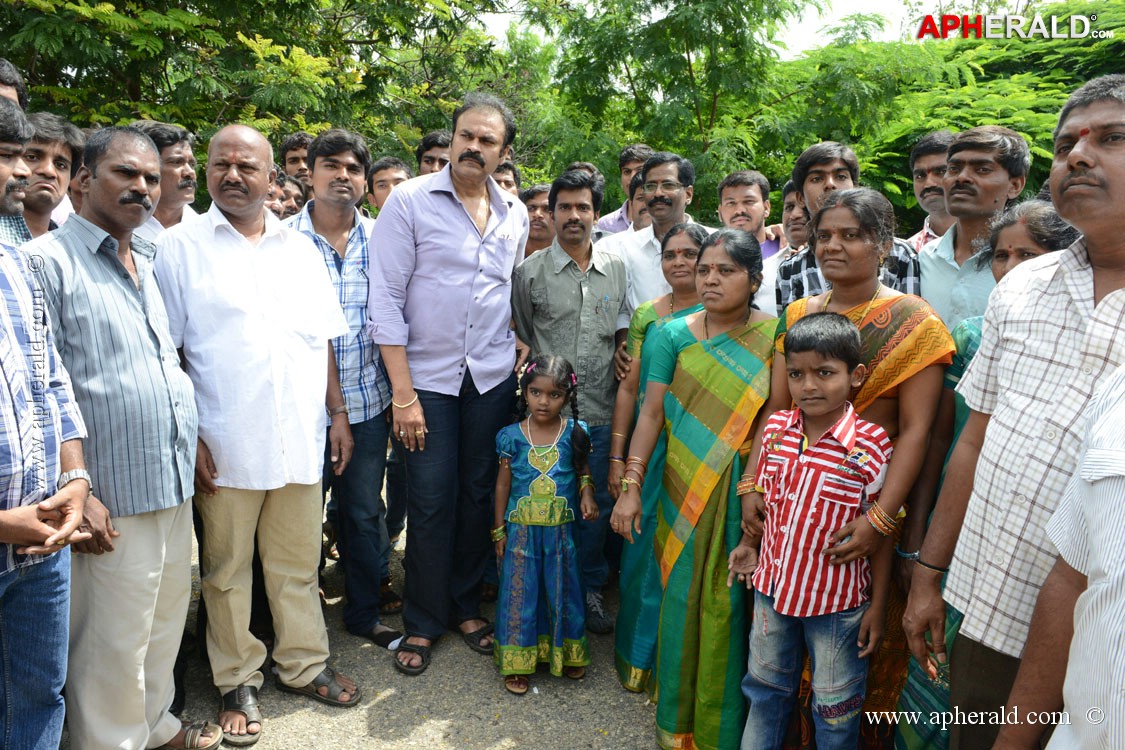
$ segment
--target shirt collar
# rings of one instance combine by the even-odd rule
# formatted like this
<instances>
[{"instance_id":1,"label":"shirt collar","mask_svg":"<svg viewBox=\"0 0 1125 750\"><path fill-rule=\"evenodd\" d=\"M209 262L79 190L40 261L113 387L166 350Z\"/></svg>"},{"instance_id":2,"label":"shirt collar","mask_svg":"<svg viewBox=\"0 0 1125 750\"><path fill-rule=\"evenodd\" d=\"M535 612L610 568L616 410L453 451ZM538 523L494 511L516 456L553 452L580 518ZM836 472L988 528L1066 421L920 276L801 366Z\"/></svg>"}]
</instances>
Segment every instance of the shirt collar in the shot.
<instances>
[{"instance_id":1,"label":"shirt collar","mask_svg":"<svg viewBox=\"0 0 1125 750\"><path fill-rule=\"evenodd\" d=\"M64 227L70 233L76 235L88 251L94 254L104 249L108 253L115 254L118 250L118 242L107 231L76 213L70 216ZM141 237L134 232L130 239L130 250L150 259L155 257L155 245Z\"/></svg>"},{"instance_id":2,"label":"shirt collar","mask_svg":"<svg viewBox=\"0 0 1125 750\"><path fill-rule=\"evenodd\" d=\"M518 199L505 191L501 190L491 176L486 181L486 186L489 192L490 202L494 210L498 212L497 218L502 220L507 216L507 212ZM435 174L427 188L430 192L447 192L457 197L451 177L451 164L448 164Z\"/></svg>"},{"instance_id":3,"label":"shirt collar","mask_svg":"<svg viewBox=\"0 0 1125 750\"><path fill-rule=\"evenodd\" d=\"M562 248L556 237L547 250L550 258L553 264L553 269L556 274L561 273L569 264L573 264L577 268L577 264L571 256ZM597 262L601 254L594 251L591 245L591 256L589 265L587 271L595 270L599 273L604 275Z\"/></svg>"},{"instance_id":4,"label":"shirt collar","mask_svg":"<svg viewBox=\"0 0 1125 750\"><path fill-rule=\"evenodd\" d=\"M293 229L306 233L313 234L317 234L311 216L312 210L315 204L315 199L311 199L304 205L299 213L284 221L283 224ZM353 236L356 231L362 227L365 221L371 221L368 217L364 217L357 207L354 212L353 226L349 233L349 239Z\"/></svg>"},{"instance_id":5,"label":"shirt collar","mask_svg":"<svg viewBox=\"0 0 1125 750\"><path fill-rule=\"evenodd\" d=\"M216 201L212 203L207 215L211 219L216 235L220 226L226 226L232 232L241 237L245 237L233 225L221 210ZM262 240L272 235L282 233L286 226L270 211L263 205L261 209L265 216L265 223Z\"/></svg>"},{"instance_id":6,"label":"shirt collar","mask_svg":"<svg viewBox=\"0 0 1125 750\"><path fill-rule=\"evenodd\" d=\"M824 434L830 436L849 452L854 448L856 439L856 415L852 405L849 401L845 406L845 411L841 418ZM785 430L796 429L803 433L803 414L799 407L791 410L789 417L784 426Z\"/></svg>"}]
</instances>

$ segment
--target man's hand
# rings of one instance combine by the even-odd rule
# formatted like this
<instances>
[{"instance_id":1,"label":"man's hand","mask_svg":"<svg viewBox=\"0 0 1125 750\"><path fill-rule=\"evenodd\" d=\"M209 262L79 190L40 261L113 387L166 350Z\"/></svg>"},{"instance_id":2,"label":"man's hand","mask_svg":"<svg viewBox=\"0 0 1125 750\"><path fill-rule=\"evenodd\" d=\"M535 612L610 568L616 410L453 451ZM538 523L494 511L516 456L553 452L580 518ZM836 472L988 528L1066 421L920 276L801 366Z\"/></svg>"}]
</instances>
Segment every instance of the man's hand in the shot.
<instances>
[{"instance_id":1,"label":"man's hand","mask_svg":"<svg viewBox=\"0 0 1125 750\"><path fill-rule=\"evenodd\" d=\"M517 334L516 337L516 352L517 356L514 371L518 374L520 370L530 355L530 346L521 340Z\"/></svg>"},{"instance_id":2,"label":"man's hand","mask_svg":"<svg viewBox=\"0 0 1125 750\"><path fill-rule=\"evenodd\" d=\"M351 433L347 412L343 412L332 417L328 435L330 447L330 458L335 476L341 476L351 459L354 449L354 440Z\"/></svg>"},{"instance_id":3,"label":"man's hand","mask_svg":"<svg viewBox=\"0 0 1125 750\"><path fill-rule=\"evenodd\" d=\"M416 449L422 452L425 448L426 427L424 411L416 396L409 406L403 408L393 407L392 429L393 433L391 437L400 441L411 453Z\"/></svg>"},{"instance_id":4,"label":"man's hand","mask_svg":"<svg viewBox=\"0 0 1125 750\"><path fill-rule=\"evenodd\" d=\"M632 364L632 357L626 353L627 342L622 342L615 351L613 360L614 364L615 377L620 381L625 379L631 370Z\"/></svg>"},{"instance_id":5,"label":"man's hand","mask_svg":"<svg viewBox=\"0 0 1125 750\"><path fill-rule=\"evenodd\" d=\"M79 531L89 486L84 480L75 480L62 487L52 496L34 506L29 506L17 516L24 533L30 532L33 536L27 539L28 545L18 549L18 553L44 555L57 551L68 544L86 539L89 536ZM50 530L41 538L37 537L44 527Z\"/></svg>"},{"instance_id":6,"label":"man's hand","mask_svg":"<svg viewBox=\"0 0 1125 750\"><path fill-rule=\"evenodd\" d=\"M112 540L121 534L113 526L108 510L92 493L86 501L84 514L80 530L90 535L90 539L75 544L74 548L76 552L100 555L106 552L112 552L115 548Z\"/></svg>"},{"instance_id":7,"label":"man's hand","mask_svg":"<svg viewBox=\"0 0 1125 750\"><path fill-rule=\"evenodd\" d=\"M945 639L945 622L946 612L940 589L941 573L921 566L915 566L903 620L903 626L911 652L920 665L927 665L927 671L933 671L930 656L931 652L938 665L947 663ZM931 643L927 644L925 636L930 633Z\"/></svg>"},{"instance_id":8,"label":"man's hand","mask_svg":"<svg viewBox=\"0 0 1125 750\"><path fill-rule=\"evenodd\" d=\"M209 447L205 444L202 438L197 438L197 457L195 469L195 487L197 491L209 496L214 494L219 490L214 481L218 475Z\"/></svg>"}]
</instances>

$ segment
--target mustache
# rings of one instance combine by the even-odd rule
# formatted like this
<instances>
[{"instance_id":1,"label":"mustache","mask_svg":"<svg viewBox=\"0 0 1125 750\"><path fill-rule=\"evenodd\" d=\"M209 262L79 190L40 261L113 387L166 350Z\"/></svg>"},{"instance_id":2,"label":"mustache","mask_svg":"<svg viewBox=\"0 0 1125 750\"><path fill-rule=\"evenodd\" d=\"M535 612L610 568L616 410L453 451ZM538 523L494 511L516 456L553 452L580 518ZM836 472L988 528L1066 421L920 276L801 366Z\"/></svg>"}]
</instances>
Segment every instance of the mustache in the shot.
<instances>
[{"instance_id":1,"label":"mustache","mask_svg":"<svg viewBox=\"0 0 1125 750\"><path fill-rule=\"evenodd\" d=\"M935 187L930 187L925 189L921 192L921 196L925 197L929 194L933 194L943 196L944 192L943 188Z\"/></svg>"},{"instance_id":2,"label":"mustache","mask_svg":"<svg viewBox=\"0 0 1125 750\"><path fill-rule=\"evenodd\" d=\"M951 194L955 192L964 192L970 195L976 195L978 190L968 183L958 183L953 186L950 191Z\"/></svg>"},{"instance_id":3,"label":"mustache","mask_svg":"<svg viewBox=\"0 0 1125 750\"><path fill-rule=\"evenodd\" d=\"M482 156L475 152L469 151L464 151L458 158L458 162L467 161L471 161L478 164L479 166L484 167L485 166L485 162Z\"/></svg>"},{"instance_id":4,"label":"mustache","mask_svg":"<svg viewBox=\"0 0 1125 750\"><path fill-rule=\"evenodd\" d=\"M140 205L147 210L152 208L152 201L146 196L135 194L130 194L120 199L119 202L122 205L128 205L135 204Z\"/></svg>"},{"instance_id":5,"label":"mustache","mask_svg":"<svg viewBox=\"0 0 1125 750\"><path fill-rule=\"evenodd\" d=\"M9 194L18 190L25 190L28 186L28 180L24 178L16 178L9 181L5 187L5 194Z\"/></svg>"},{"instance_id":6,"label":"mustache","mask_svg":"<svg viewBox=\"0 0 1125 750\"><path fill-rule=\"evenodd\" d=\"M666 197L658 196L649 200L647 204L650 209L655 206L661 204L669 206L669 207L673 205L671 199Z\"/></svg>"},{"instance_id":7,"label":"mustache","mask_svg":"<svg viewBox=\"0 0 1125 750\"><path fill-rule=\"evenodd\" d=\"M231 190L236 190L245 194L248 194L248 189L243 185L239 183L224 182L220 184L220 191Z\"/></svg>"},{"instance_id":8,"label":"mustache","mask_svg":"<svg viewBox=\"0 0 1125 750\"><path fill-rule=\"evenodd\" d=\"M1059 191L1062 192L1069 188L1075 181L1080 181L1084 184L1094 183L1103 189L1107 186L1104 180L1094 176L1091 172L1084 170L1074 172L1066 176L1059 184Z\"/></svg>"},{"instance_id":9,"label":"mustache","mask_svg":"<svg viewBox=\"0 0 1125 750\"><path fill-rule=\"evenodd\" d=\"M190 189L195 190L198 184L196 179L187 178L179 182L176 187L180 190Z\"/></svg>"},{"instance_id":10,"label":"mustache","mask_svg":"<svg viewBox=\"0 0 1125 750\"><path fill-rule=\"evenodd\" d=\"M577 220L573 220L565 223L564 225L564 229L573 227L582 228L585 226L581 221Z\"/></svg>"}]
</instances>

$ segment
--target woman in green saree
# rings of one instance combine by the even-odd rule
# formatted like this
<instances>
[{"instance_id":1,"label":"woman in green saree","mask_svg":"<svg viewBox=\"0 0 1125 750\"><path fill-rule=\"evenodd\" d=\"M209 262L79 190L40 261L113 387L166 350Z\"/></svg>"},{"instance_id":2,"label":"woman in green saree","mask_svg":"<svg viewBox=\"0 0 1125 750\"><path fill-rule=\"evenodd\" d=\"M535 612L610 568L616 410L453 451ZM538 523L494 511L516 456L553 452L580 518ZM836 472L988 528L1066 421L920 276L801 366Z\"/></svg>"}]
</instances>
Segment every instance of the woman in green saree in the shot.
<instances>
[{"instance_id":1,"label":"woman in green saree","mask_svg":"<svg viewBox=\"0 0 1125 750\"><path fill-rule=\"evenodd\" d=\"M694 222L674 225L662 240L662 271L672 289L670 293L640 305L632 317L626 346L633 363L619 385L612 422L609 476L609 491L615 501L619 496L628 436L643 400L656 332L669 322L702 310L695 284L696 264L700 248L707 236L707 230ZM657 625L663 590L653 547L656 530L656 510L660 486L654 481L642 489L642 530L622 551L620 573L620 602L615 631L615 664L620 682L627 690L638 692L656 687L649 681L656 654ZM662 432L649 459L649 471L655 475L663 473L666 441Z\"/></svg>"},{"instance_id":2,"label":"woman in green saree","mask_svg":"<svg viewBox=\"0 0 1125 750\"><path fill-rule=\"evenodd\" d=\"M768 393L775 320L749 306L761 278L762 258L756 239L741 230L723 229L709 236L703 244L696 271L697 288L704 310L667 324L655 334L645 398L630 445L619 497L610 526L630 541L644 523L641 487L658 486L654 550L663 588L654 674L658 744L665 749L731 750L739 746L746 710L740 687L747 657L748 611L744 588L727 588L727 556L740 539L741 504L735 488L750 446L755 422ZM663 472L645 473L660 432L666 433L667 453Z\"/></svg>"}]
</instances>

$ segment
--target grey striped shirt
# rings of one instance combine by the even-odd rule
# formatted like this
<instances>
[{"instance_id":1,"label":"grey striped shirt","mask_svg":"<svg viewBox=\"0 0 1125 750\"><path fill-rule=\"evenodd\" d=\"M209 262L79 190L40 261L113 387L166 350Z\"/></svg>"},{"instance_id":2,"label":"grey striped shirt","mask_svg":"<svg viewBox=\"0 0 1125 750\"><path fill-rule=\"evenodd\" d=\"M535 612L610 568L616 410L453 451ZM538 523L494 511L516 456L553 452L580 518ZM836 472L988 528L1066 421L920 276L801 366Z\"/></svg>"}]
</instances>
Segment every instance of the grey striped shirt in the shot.
<instances>
[{"instance_id":1,"label":"grey striped shirt","mask_svg":"<svg viewBox=\"0 0 1125 750\"><path fill-rule=\"evenodd\" d=\"M129 516L176 506L192 495L198 420L192 383L181 367L169 330L165 307L153 273L155 246L135 236L130 243L140 288L136 287L117 255L117 242L102 229L74 214L61 228L22 247L33 263L41 279L58 349L71 378L75 395L90 434L83 447L93 482L94 492L114 516Z\"/></svg>"}]
</instances>

